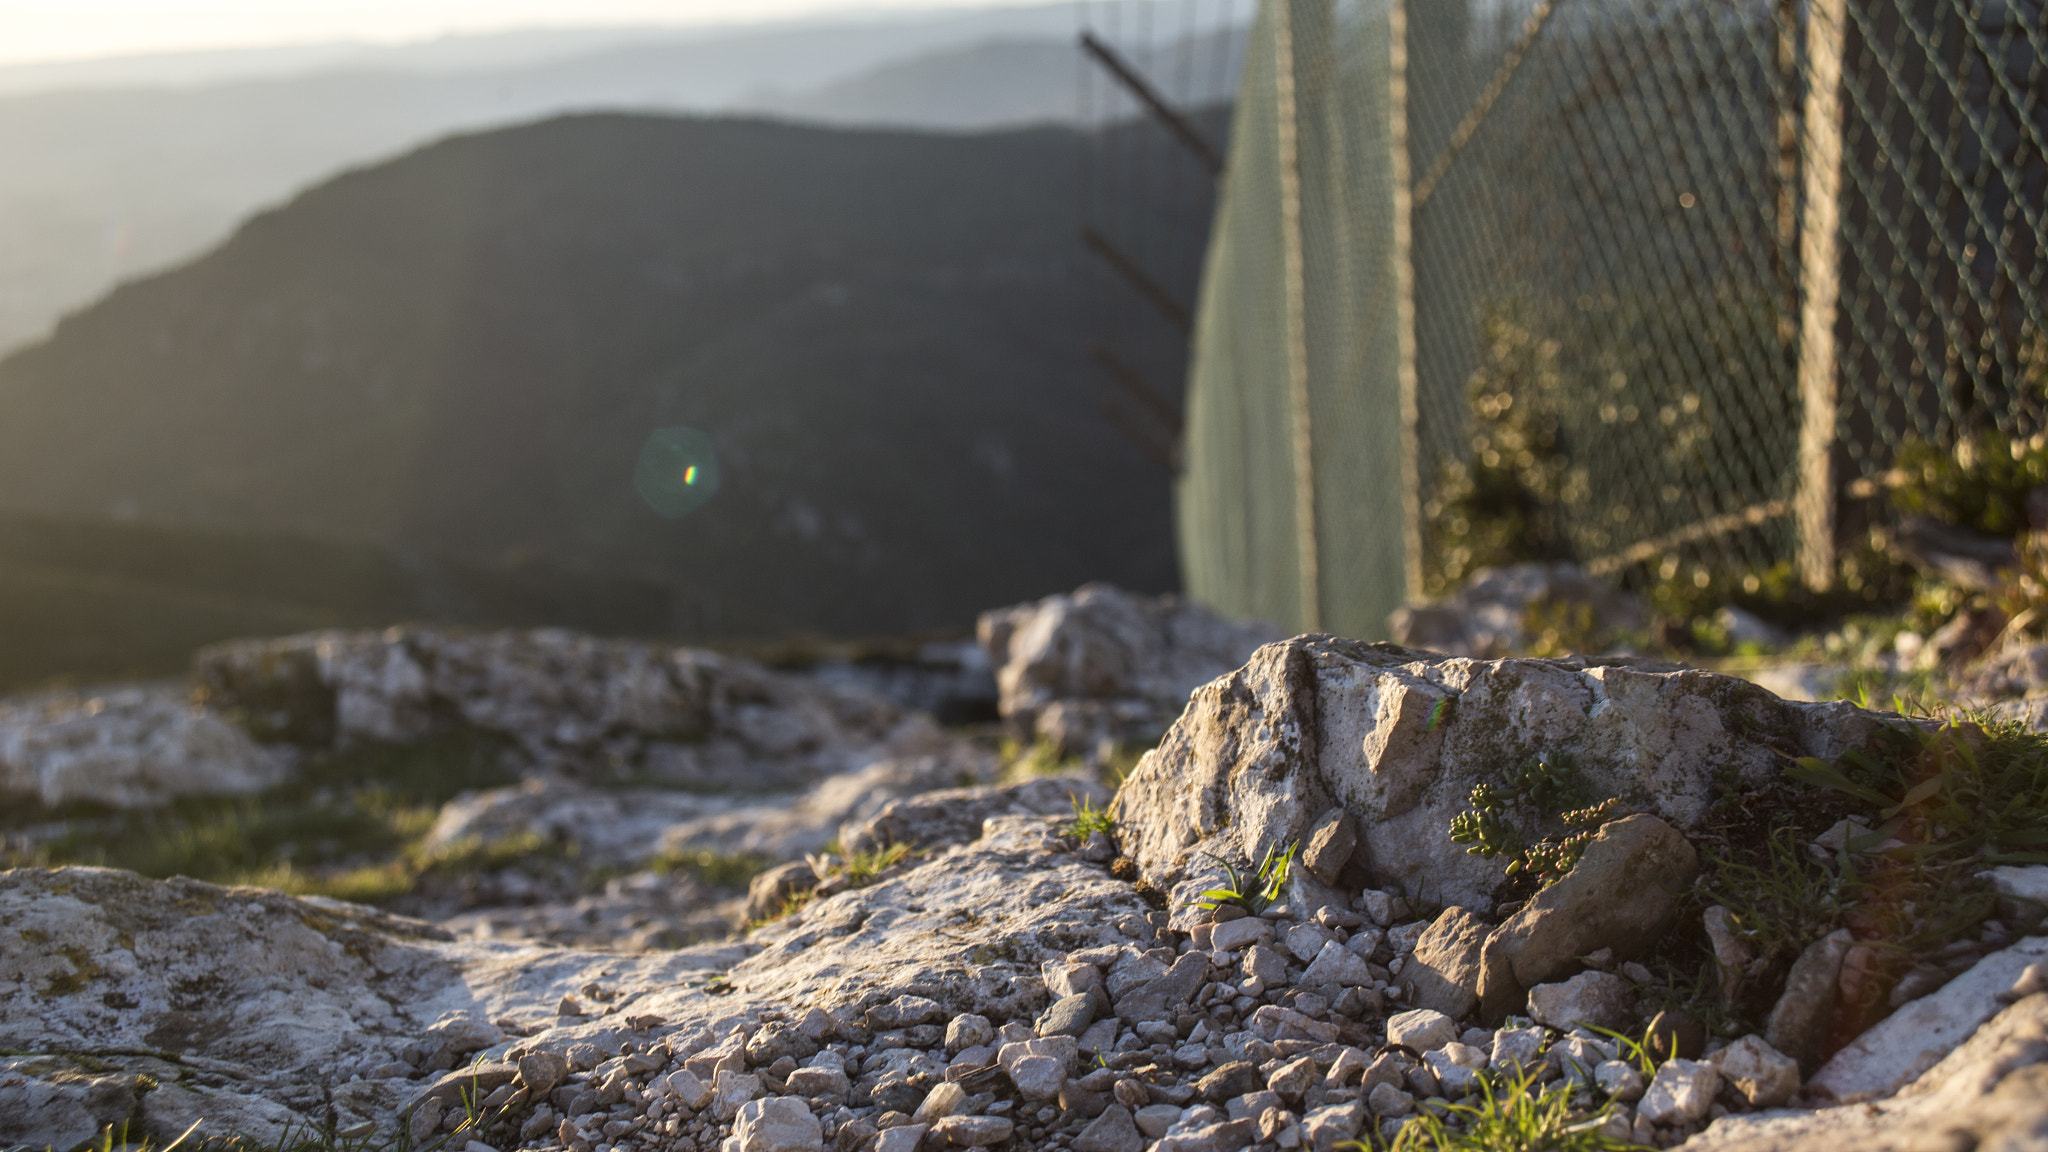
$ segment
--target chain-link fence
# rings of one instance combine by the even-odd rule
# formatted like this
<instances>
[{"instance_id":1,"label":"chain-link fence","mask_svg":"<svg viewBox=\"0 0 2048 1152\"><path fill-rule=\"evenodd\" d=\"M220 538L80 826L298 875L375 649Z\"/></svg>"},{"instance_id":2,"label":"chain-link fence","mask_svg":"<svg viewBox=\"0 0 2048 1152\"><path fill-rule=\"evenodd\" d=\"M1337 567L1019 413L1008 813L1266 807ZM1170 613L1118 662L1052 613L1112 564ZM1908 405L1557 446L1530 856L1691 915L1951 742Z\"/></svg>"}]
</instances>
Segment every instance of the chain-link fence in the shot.
<instances>
[{"instance_id":1,"label":"chain-link fence","mask_svg":"<svg viewBox=\"0 0 2048 1152\"><path fill-rule=\"evenodd\" d=\"M2048 32L2038 0L1264 0L1249 42L1228 174L1199 305L1179 514L1185 575L1192 594L1233 612L1363 636L1383 635L1391 608L1457 585L1473 568L1512 557L1576 559L1599 574L1638 581L1689 569L1752 573L1793 566L1814 586L1840 578L1840 554L1864 536L1898 463L1924 451L2007 450L2044 430L2044 135L2048 135Z\"/></svg>"}]
</instances>

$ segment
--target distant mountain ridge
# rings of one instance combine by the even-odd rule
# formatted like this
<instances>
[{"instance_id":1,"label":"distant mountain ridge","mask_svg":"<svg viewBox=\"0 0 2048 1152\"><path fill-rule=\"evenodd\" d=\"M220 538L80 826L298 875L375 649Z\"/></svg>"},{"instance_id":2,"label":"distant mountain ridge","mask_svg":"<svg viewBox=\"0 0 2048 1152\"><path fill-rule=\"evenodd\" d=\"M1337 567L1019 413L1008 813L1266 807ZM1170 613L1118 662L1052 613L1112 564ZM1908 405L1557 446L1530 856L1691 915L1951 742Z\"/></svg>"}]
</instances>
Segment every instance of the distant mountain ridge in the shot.
<instances>
[{"instance_id":1,"label":"distant mountain ridge","mask_svg":"<svg viewBox=\"0 0 2048 1152\"><path fill-rule=\"evenodd\" d=\"M61 324L53 337L0 361L0 508L43 516L311 536L447 557L449 563L565 570L669 589L671 635L871 634L964 625L978 609L1104 578L1143 591L1175 585L1166 477L1097 414L1105 384L1083 353L1090 329L1073 208L1079 138L1059 127L975 135L833 130L759 121L591 114L456 138L335 179L248 223L222 248L187 267L132 283ZM653 429L679 425L705 430L719 453L725 487L708 506L679 522L662 521L633 492L633 462ZM1194 269L1202 237L1193 229L1164 267ZM1191 299L1191 275L1170 285Z\"/></svg>"},{"instance_id":2,"label":"distant mountain ridge","mask_svg":"<svg viewBox=\"0 0 2048 1152\"><path fill-rule=\"evenodd\" d=\"M1075 118L1075 10L1064 4L813 20L720 29L566 29L383 48L314 45L293 49L24 68L0 70L0 353L45 332L60 314L90 302L120 280L193 258L250 214L346 167L378 161L452 132L521 123L570 111L616 110L685 112L758 111L831 122L974 129ZM1210 99L1215 82L1205 78L1190 102ZM1123 0L1132 11L1149 8L1145 0ZM1171 38L1162 66L1179 53Z\"/></svg>"}]
</instances>

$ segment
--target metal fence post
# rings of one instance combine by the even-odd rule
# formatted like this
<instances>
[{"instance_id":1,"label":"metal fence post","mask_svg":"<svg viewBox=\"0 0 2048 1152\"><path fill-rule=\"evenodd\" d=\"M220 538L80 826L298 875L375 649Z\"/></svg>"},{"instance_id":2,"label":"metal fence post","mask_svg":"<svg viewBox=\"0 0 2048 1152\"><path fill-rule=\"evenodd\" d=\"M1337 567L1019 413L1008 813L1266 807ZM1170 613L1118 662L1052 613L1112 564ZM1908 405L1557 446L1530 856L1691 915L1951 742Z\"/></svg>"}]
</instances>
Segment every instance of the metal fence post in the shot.
<instances>
[{"instance_id":1,"label":"metal fence post","mask_svg":"<svg viewBox=\"0 0 2048 1152\"><path fill-rule=\"evenodd\" d=\"M1840 199L1844 156L1842 92L1848 0L1811 0L1807 30L1808 89L1803 113L1803 212L1799 249L1802 306L1798 371L1801 418L1798 446L1798 484L1794 505L1800 575L1810 588L1827 589L1835 575L1835 490L1833 463L1837 424L1839 377L1836 325L1840 293Z\"/></svg>"},{"instance_id":2,"label":"metal fence post","mask_svg":"<svg viewBox=\"0 0 2048 1152\"><path fill-rule=\"evenodd\" d=\"M1397 357L1396 376L1401 426L1402 537L1404 553L1405 599L1412 603L1424 596L1420 462L1418 381L1414 279L1412 244L1413 187L1408 124L1408 41L1407 0L1391 0L1388 13L1389 35L1388 130L1392 213L1391 248Z\"/></svg>"},{"instance_id":3,"label":"metal fence post","mask_svg":"<svg viewBox=\"0 0 2048 1152\"><path fill-rule=\"evenodd\" d=\"M1316 512L1315 475L1307 347L1306 286L1295 47L1293 40L1292 0L1274 0L1275 88L1277 111L1277 154L1280 197L1283 288L1284 344L1290 404L1295 527L1301 628L1309 633L1321 630L1321 593Z\"/></svg>"}]
</instances>

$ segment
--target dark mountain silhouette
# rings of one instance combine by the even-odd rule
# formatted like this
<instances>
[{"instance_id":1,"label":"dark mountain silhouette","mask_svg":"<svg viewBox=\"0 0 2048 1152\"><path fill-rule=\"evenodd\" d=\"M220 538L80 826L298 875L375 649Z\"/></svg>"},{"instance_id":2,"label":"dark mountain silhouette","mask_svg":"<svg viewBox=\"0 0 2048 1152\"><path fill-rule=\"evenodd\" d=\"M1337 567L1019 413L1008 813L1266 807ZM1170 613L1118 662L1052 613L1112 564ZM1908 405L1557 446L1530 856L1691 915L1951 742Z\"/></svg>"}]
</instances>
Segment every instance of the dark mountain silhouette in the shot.
<instances>
[{"instance_id":1,"label":"dark mountain silhouette","mask_svg":"<svg viewBox=\"0 0 2048 1152\"><path fill-rule=\"evenodd\" d=\"M764 122L592 114L459 138L330 181L247 223L219 250L185 268L129 284L0 365L0 507L20 513L361 544L507 573L542 571L670 591L665 631L678 635L864 634L966 625L977 609L1102 578L1144 590L1174 585L1167 478L1096 412L1106 386L1087 359L1086 256L1075 242L1076 135L1052 128L973 136L817 129ZM708 505L679 521L662 520L634 490L634 463L653 431L674 425L704 430L718 451L724 487ZM1164 267L1193 269L1204 228L1195 219ZM1175 272L1173 289L1192 299L1191 277Z\"/></svg>"},{"instance_id":2,"label":"dark mountain silhouette","mask_svg":"<svg viewBox=\"0 0 2048 1152\"><path fill-rule=\"evenodd\" d=\"M986 129L1072 118L1078 109L1071 3L1001 8L841 14L714 28L571 28L466 36L393 47L333 44L0 67L0 354L45 334L58 317L99 297L120 280L183 262L218 244L238 222L347 167L380 161L435 139L568 113L607 110L699 114L768 113L845 124ZM1176 100L1191 105L1224 98L1242 37L1216 31L1220 7L1207 18L1127 48ZM1134 28L1150 0L1093 0L1094 17Z\"/></svg>"}]
</instances>

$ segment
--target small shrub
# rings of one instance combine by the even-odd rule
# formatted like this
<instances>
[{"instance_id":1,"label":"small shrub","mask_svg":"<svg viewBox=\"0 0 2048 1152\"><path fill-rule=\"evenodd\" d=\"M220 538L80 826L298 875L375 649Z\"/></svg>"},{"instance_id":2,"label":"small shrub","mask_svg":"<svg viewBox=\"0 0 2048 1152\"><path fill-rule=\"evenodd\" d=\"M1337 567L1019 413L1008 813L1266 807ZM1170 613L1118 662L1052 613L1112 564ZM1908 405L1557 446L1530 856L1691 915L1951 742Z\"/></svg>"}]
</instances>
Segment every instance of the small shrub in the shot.
<instances>
[{"instance_id":1,"label":"small shrub","mask_svg":"<svg viewBox=\"0 0 2048 1152\"><path fill-rule=\"evenodd\" d=\"M1590 806L1565 808L1583 801L1583 787L1576 765L1567 757L1541 758L1510 774L1500 785L1482 781L1469 795L1470 809L1453 818L1449 831L1451 841L1467 845L1467 853L1485 858L1506 857L1509 878L1526 873L1541 885L1551 883L1574 867L1599 825L1615 816L1621 803L1612 798ZM1576 831L1529 840L1525 830L1555 819Z\"/></svg>"}]
</instances>

